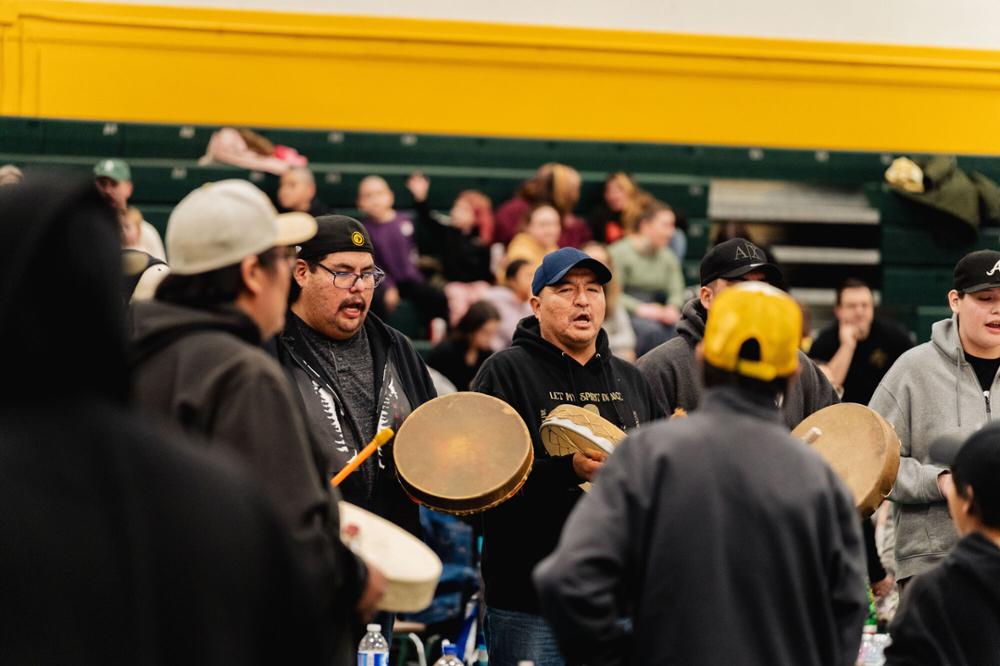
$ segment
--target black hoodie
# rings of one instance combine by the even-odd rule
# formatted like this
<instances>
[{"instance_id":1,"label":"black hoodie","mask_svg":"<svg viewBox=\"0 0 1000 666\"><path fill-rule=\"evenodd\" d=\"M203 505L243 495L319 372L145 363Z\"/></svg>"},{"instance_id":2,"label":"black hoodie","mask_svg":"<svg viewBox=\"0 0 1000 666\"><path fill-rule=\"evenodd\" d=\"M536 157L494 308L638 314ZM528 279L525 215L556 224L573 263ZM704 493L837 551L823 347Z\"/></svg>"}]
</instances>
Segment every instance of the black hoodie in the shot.
<instances>
[{"instance_id":1,"label":"black hoodie","mask_svg":"<svg viewBox=\"0 0 1000 666\"><path fill-rule=\"evenodd\" d=\"M538 319L531 315L520 322L514 336L512 347L492 355L485 363L472 383L473 390L500 398L512 406L524 420L531 435L535 459L529 478L515 497L484 514L483 573L487 606L539 614L538 599L531 580L533 567L555 548L565 520L582 493L572 465L572 456L552 457L545 451L538 428L549 411L562 404L594 405L603 417L624 430L633 429L660 416L650 397L647 385L634 367L611 354L605 332L599 331L596 355L583 366L540 336Z\"/></svg>"},{"instance_id":2,"label":"black hoodie","mask_svg":"<svg viewBox=\"0 0 1000 666\"><path fill-rule=\"evenodd\" d=\"M280 521L259 487L241 469L179 443L129 413L125 334L121 302L120 241L118 223L89 180L30 174L23 184L0 188L0 347L5 380L0 388L0 664L227 664L321 663L321 628Z\"/></svg>"},{"instance_id":3,"label":"black hoodie","mask_svg":"<svg viewBox=\"0 0 1000 666\"><path fill-rule=\"evenodd\" d=\"M1000 549L982 534L972 533L958 542L949 556L938 567L915 579L909 587L890 627L893 644L886 650L887 665L906 665L994 666L1000 664Z\"/></svg>"},{"instance_id":4,"label":"black hoodie","mask_svg":"<svg viewBox=\"0 0 1000 666\"><path fill-rule=\"evenodd\" d=\"M637 366L650 387L655 401L664 414L671 415L678 407L690 412L697 408L703 389L701 374L695 360L695 347L703 338L708 313L696 297L684 305L681 319L677 326L677 336L653 349L638 359ZM806 417L822 408L840 402L827 378L801 350L799 356L800 375L785 399L782 409L785 421L789 428L794 428Z\"/></svg>"}]
</instances>

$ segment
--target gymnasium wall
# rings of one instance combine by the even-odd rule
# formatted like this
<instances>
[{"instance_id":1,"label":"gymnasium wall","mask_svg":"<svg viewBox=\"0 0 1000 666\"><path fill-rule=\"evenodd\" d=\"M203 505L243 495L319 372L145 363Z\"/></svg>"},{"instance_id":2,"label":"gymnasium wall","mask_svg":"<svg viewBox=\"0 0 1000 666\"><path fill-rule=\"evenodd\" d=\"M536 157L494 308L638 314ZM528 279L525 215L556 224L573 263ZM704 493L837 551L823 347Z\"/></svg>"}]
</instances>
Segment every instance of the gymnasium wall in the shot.
<instances>
[{"instance_id":1,"label":"gymnasium wall","mask_svg":"<svg viewBox=\"0 0 1000 666\"><path fill-rule=\"evenodd\" d=\"M254 0L148 4L0 0L0 114L27 116L513 136L662 141L682 143L856 150L1000 153L1000 44L994 26L1000 22L1000 6L978 0L957 0L948 4L917 1L806 3L781 0L741 3L730 0L640 0L611 3L425 0L415 13L412 3L302 0L281 2Z\"/></svg>"}]
</instances>

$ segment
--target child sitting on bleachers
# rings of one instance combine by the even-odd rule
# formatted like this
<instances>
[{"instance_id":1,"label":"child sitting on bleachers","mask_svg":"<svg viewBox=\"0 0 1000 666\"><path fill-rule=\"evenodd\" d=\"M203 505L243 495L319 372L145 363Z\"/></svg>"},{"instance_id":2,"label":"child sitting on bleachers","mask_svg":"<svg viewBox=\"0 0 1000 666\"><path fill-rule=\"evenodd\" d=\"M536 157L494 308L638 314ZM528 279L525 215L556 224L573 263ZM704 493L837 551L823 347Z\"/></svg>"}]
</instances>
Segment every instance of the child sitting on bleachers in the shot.
<instances>
[{"instance_id":1,"label":"child sitting on bleachers","mask_svg":"<svg viewBox=\"0 0 1000 666\"><path fill-rule=\"evenodd\" d=\"M401 298L413 301L421 324L431 339L438 333L431 325L432 320L442 319L445 324L449 321L447 300L442 290L426 283L416 264L413 236L414 228L411 219L393 208L395 201L393 193L384 179L376 175L370 175L363 179L359 185L357 207L364 215L362 221L369 233L375 250L375 263L387 274L383 284L379 287L373 307L380 316L390 315L398 306Z\"/></svg>"},{"instance_id":2,"label":"child sitting on bleachers","mask_svg":"<svg viewBox=\"0 0 1000 666\"><path fill-rule=\"evenodd\" d=\"M504 266L517 259L524 259L530 264L533 271L541 264L545 255L559 248L558 242L561 232L561 222L559 213L552 205L542 203L536 206L528 211L522 225L522 229L511 241L507 249Z\"/></svg>"}]
</instances>

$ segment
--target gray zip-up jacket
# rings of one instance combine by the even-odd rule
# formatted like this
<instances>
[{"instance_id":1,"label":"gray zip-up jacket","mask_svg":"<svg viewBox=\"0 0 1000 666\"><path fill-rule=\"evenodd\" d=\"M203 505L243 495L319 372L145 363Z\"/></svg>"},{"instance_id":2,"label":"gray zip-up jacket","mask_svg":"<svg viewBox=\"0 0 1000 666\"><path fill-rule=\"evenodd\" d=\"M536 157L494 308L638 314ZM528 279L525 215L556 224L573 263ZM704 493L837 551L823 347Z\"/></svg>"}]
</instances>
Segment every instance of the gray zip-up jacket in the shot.
<instances>
[{"instance_id":1,"label":"gray zip-up jacket","mask_svg":"<svg viewBox=\"0 0 1000 666\"><path fill-rule=\"evenodd\" d=\"M899 358L882 380L868 405L888 420L894 427L901 443L901 460L896 482L889 498L893 503L896 532L895 555L898 579L924 573L944 558L957 540L957 534L948 513L946 502L937 485L937 476L947 468L930 463L928 450L931 443L941 435L967 436L981 427L990 419L990 397L997 389L996 377L988 395L983 392L973 369L965 359L959 336L957 317L936 322L933 326L931 340L908 351Z\"/></svg>"}]
</instances>

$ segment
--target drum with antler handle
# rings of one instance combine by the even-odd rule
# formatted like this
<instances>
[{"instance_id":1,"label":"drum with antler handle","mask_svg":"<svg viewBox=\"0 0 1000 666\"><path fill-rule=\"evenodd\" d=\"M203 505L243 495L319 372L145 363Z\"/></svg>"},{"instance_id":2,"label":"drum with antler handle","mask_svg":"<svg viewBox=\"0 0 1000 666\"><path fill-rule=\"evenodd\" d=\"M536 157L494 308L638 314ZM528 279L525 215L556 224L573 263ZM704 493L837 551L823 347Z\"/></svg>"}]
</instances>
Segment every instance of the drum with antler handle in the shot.
<instances>
[{"instance_id":1,"label":"drum with antler handle","mask_svg":"<svg viewBox=\"0 0 1000 666\"><path fill-rule=\"evenodd\" d=\"M793 435L805 441L817 451L838 474L852 492L857 507L864 516L871 516L893 488L900 462L900 442L892 426L878 413L863 405L852 403L843 403L830 406L816 412L805 419L792 431Z\"/></svg>"}]
</instances>

